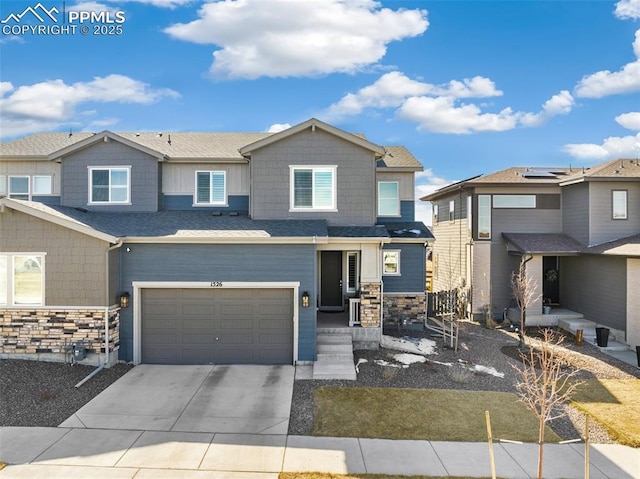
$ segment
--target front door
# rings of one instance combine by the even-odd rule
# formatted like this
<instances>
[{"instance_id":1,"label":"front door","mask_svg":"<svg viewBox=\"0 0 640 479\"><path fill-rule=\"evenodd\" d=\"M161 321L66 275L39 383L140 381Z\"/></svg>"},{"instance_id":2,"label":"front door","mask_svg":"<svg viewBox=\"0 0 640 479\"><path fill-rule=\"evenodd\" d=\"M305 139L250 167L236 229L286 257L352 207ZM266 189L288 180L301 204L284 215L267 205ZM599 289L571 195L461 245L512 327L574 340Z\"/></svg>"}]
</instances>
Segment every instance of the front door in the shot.
<instances>
[{"instance_id":1,"label":"front door","mask_svg":"<svg viewBox=\"0 0 640 479\"><path fill-rule=\"evenodd\" d=\"M342 274L342 251L323 251L321 254L321 270L320 274L321 296L321 308L332 310L343 310Z\"/></svg>"}]
</instances>

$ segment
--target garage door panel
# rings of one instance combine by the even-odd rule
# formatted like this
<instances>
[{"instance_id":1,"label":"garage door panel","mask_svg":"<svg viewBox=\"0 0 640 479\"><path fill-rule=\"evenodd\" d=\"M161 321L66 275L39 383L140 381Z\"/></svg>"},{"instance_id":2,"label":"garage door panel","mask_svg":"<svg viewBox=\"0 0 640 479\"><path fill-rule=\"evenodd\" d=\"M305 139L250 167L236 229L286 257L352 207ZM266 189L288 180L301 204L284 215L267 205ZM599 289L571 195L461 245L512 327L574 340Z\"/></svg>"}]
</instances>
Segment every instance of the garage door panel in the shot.
<instances>
[{"instance_id":1,"label":"garage door panel","mask_svg":"<svg viewBox=\"0 0 640 479\"><path fill-rule=\"evenodd\" d=\"M175 364L292 364L293 344L293 298L292 289L142 289L142 361L148 363Z\"/></svg>"}]
</instances>

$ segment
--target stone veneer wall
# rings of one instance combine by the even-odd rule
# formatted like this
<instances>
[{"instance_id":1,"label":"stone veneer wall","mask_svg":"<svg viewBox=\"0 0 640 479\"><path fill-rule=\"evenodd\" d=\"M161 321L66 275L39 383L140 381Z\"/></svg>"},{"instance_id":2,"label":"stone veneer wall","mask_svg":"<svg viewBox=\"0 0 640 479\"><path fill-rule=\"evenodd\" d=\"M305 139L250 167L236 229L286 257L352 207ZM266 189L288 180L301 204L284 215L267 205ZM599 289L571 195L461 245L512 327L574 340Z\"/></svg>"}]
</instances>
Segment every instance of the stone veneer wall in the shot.
<instances>
[{"instance_id":1,"label":"stone veneer wall","mask_svg":"<svg viewBox=\"0 0 640 479\"><path fill-rule=\"evenodd\" d=\"M381 283L361 283L360 306L360 323L361 327L380 327L381 289Z\"/></svg>"},{"instance_id":2,"label":"stone veneer wall","mask_svg":"<svg viewBox=\"0 0 640 479\"><path fill-rule=\"evenodd\" d=\"M426 315L426 295L417 293L385 293L383 300L383 313L385 321L396 322L400 322L405 319L410 322L424 322Z\"/></svg>"},{"instance_id":3,"label":"stone veneer wall","mask_svg":"<svg viewBox=\"0 0 640 479\"><path fill-rule=\"evenodd\" d=\"M56 361L71 360L73 351L67 350L65 355L65 348L75 343L84 343L87 353L87 359L82 363L101 364L99 352L105 354L105 308L22 308L0 309L0 357ZM117 361L117 351L119 344L119 307L113 305L108 311L110 366Z\"/></svg>"}]
</instances>

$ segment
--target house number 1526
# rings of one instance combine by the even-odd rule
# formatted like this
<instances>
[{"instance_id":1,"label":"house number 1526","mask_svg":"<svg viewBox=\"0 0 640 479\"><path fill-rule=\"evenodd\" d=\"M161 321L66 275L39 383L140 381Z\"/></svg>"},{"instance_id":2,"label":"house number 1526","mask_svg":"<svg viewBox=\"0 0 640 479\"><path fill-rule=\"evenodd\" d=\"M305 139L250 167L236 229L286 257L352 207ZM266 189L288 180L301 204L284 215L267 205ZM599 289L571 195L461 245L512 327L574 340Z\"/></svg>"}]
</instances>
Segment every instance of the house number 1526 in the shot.
<instances>
[{"instance_id":1,"label":"house number 1526","mask_svg":"<svg viewBox=\"0 0 640 479\"><path fill-rule=\"evenodd\" d=\"M218 288L223 287L223 283L219 281L212 281L210 284L211 287Z\"/></svg>"}]
</instances>

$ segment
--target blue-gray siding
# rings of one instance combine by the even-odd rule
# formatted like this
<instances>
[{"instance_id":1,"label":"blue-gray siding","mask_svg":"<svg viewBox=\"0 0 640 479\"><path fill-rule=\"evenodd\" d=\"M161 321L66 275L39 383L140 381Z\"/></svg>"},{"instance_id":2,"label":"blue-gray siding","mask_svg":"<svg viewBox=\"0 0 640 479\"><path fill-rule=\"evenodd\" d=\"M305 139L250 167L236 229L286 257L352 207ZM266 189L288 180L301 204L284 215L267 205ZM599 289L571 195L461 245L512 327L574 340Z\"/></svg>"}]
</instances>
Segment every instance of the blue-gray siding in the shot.
<instances>
[{"instance_id":1,"label":"blue-gray siding","mask_svg":"<svg viewBox=\"0 0 640 479\"><path fill-rule=\"evenodd\" d=\"M316 254L314 245L183 245L161 244L125 244L120 250L120 282L122 290L132 292L132 281L170 281L175 282L196 281L273 282L300 281L300 293L308 291L312 299L316 297ZM299 354L297 359L305 361L315 360L315 342L316 320L315 307L299 309L299 334L298 338ZM121 310L120 351L120 360L133 361L133 325L132 308ZM127 252L127 246L131 251Z\"/></svg>"},{"instance_id":2,"label":"blue-gray siding","mask_svg":"<svg viewBox=\"0 0 640 479\"><path fill-rule=\"evenodd\" d=\"M415 221L415 202L412 200L401 200L400 203L400 217L378 217L377 220L378 223L396 222L411 222Z\"/></svg>"},{"instance_id":3,"label":"blue-gray siding","mask_svg":"<svg viewBox=\"0 0 640 479\"><path fill-rule=\"evenodd\" d=\"M35 195L31 197L31 200L35 202L40 202L47 205L54 206L59 206L61 202L61 200L60 196L41 196Z\"/></svg>"},{"instance_id":4,"label":"blue-gray siding","mask_svg":"<svg viewBox=\"0 0 640 479\"><path fill-rule=\"evenodd\" d=\"M158 210L158 201L160 174L158 164L158 160L142 152L115 141L111 141L107 143L100 142L63 158L62 163L61 205L65 206L86 208L93 211L112 212L152 212ZM101 167L121 166L131 166L130 191L131 205L88 205L89 175L89 167Z\"/></svg>"},{"instance_id":5,"label":"blue-gray siding","mask_svg":"<svg viewBox=\"0 0 640 479\"><path fill-rule=\"evenodd\" d=\"M391 244L385 245L384 249L389 250L400 250L400 275L396 276L392 275L383 275L384 292L409 292L416 293L425 291L426 283L426 267L425 248L423 244L395 244Z\"/></svg>"},{"instance_id":6,"label":"blue-gray siding","mask_svg":"<svg viewBox=\"0 0 640 479\"><path fill-rule=\"evenodd\" d=\"M576 257L560 257L560 290L561 306L582 313L588 319L626 332L627 279L626 258L622 257L587 255L583 255Z\"/></svg>"},{"instance_id":7,"label":"blue-gray siding","mask_svg":"<svg viewBox=\"0 0 640 479\"><path fill-rule=\"evenodd\" d=\"M562 192L563 233L568 235L585 245L589 244L589 185L586 183L579 184L563 187Z\"/></svg>"},{"instance_id":8,"label":"blue-gray siding","mask_svg":"<svg viewBox=\"0 0 640 479\"><path fill-rule=\"evenodd\" d=\"M594 245L637 234L640 230L640 183L621 182L591 182L589 186L590 195L589 200L591 212L590 237L589 245ZM627 219L612 219L612 190L627 190Z\"/></svg>"},{"instance_id":9,"label":"blue-gray siding","mask_svg":"<svg viewBox=\"0 0 640 479\"><path fill-rule=\"evenodd\" d=\"M249 208L249 195L230 195L227 197L228 201L228 207L194 207L193 195L163 195L163 210L189 210L200 211L204 210L211 211L229 211L248 212Z\"/></svg>"},{"instance_id":10,"label":"blue-gray siding","mask_svg":"<svg viewBox=\"0 0 640 479\"><path fill-rule=\"evenodd\" d=\"M374 225L376 218L376 164L373 152L318 129L315 132L307 130L252 152L251 167L252 188L251 195L251 214L254 219L326 219L329 225L367 226ZM291 165L314 166L337 166L337 212L310 212L290 211L290 169Z\"/></svg>"}]
</instances>

